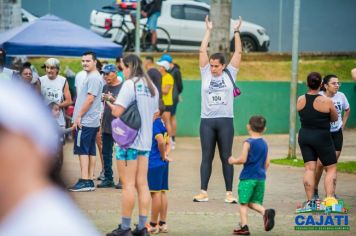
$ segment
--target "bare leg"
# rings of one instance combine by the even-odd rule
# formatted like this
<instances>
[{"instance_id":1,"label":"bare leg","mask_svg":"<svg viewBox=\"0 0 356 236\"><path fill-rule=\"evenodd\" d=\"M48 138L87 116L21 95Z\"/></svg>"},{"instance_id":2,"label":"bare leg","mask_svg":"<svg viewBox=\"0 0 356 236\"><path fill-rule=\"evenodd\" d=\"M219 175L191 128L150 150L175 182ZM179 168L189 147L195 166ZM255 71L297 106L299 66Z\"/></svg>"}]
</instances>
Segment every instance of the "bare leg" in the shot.
<instances>
[{"instance_id":1,"label":"bare leg","mask_svg":"<svg viewBox=\"0 0 356 236\"><path fill-rule=\"evenodd\" d=\"M243 228L243 226L247 225L247 212L248 208L247 204L240 204L239 210L240 214L241 225Z\"/></svg>"},{"instance_id":2,"label":"bare leg","mask_svg":"<svg viewBox=\"0 0 356 236\"><path fill-rule=\"evenodd\" d=\"M172 137L173 131L172 133L171 117L171 113L169 112L164 112L162 116L163 120L167 130L168 135L171 137Z\"/></svg>"},{"instance_id":3,"label":"bare leg","mask_svg":"<svg viewBox=\"0 0 356 236\"><path fill-rule=\"evenodd\" d=\"M138 156L138 164L136 176L136 186L138 193L139 213L139 215L143 216L147 216L149 211L150 203L151 198L148 186L147 178L148 166L148 158L144 156Z\"/></svg>"},{"instance_id":4,"label":"bare leg","mask_svg":"<svg viewBox=\"0 0 356 236\"><path fill-rule=\"evenodd\" d=\"M81 172L81 178L84 179L91 179L91 177L89 175L89 156L87 155L79 155L80 164Z\"/></svg>"},{"instance_id":5,"label":"bare leg","mask_svg":"<svg viewBox=\"0 0 356 236\"><path fill-rule=\"evenodd\" d=\"M94 175L94 173L96 162L96 156L89 156L89 167L88 174L89 172L89 177L91 180Z\"/></svg>"},{"instance_id":6,"label":"bare leg","mask_svg":"<svg viewBox=\"0 0 356 236\"><path fill-rule=\"evenodd\" d=\"M318 189L318 187L322 174L324 170L324 166L322 164L318 158L317 162L315 174L315 187L313 188Z\"/></svg>"},{"instance_id":7,"label":"bare leg","mask_svg":"<svg viewBox=\"0 0 356 236\"><path fill-rule=\"evenodd\" d=\"M96 135L96 143L97 145L100 158L100 161L101 165L103 171L104 169L104 164L102 150L102 141L101 132L101 128L100 126L99 130ZM93 169L93 173L94 175L94 171Z\"/></svg>"},{"instance_id":8,"label":"bare leg","mask_svg":"<svg viewBox=\"0 0 356 236\"><path fill-rule=\"evenodd\" d=\"M248 206L250 208L261 214L263 216L265 212L265 209L262 205L254 203L249 203Z\"/></svg>"},{"instance_id":9,"label":"bare leg","mask_svg":"<svg viewBox=\"0 0 356 236\"><path fill-rule=\"evenodd\" d=\"M334 197L336 186L336 175L337 169L336 164L335 164L325 167L326 171L325 179L324 181L324 185L327 198L328 197Z\"/></svg>"},{"instance_id":10,"label":"bare leg","mask_svg":"<svg viewBox=\"0 0 356 236\"><path fill-rule=\"evenodd\" d=\"M316 161L309 161L304 164L305 168L304 179L303 177L304 186L308 201L309 199L310 201L313 197L314 193L315 180L315 177Z\"/></svg>"},{"instance_id":11,"label":"bare leg","mask_svg":"<svg viewBox=\"0 0 356 236\"><path fill-rule=\"evenodd\" d=\"M162 192L161 197L161 206L160 217L160 221L162 221L166 222L167 218L168 206L168 201L166 192Z\"/></svg>"},{"instance_id":12,"label":"bare leg","mask_svg":"<svg viewBox=\"0 0 356 236\"><path fill-rule=\"evenodd\" d=\"M161 192L153 192L155 193L151 193L152 201L151 220L149 220L153 223L157 223L161 208Z\"/></svg>"},{"instance_id":13,"label":"bare leg","mask_svg":"<svg viewBox=\"0 0 356 236\"><path fill-rule=\"evenodd\" d=\"M136 187L135 186L136 180L137 164L137 160L131 161L133 160L127 161L127 167L125 161L119 160L117 162L117 167L119 171L121 174L121 179L123 187L122 192L122 217L128 218L132 218L131 217L135 202Z\"/></svg>"},{"instance_id":14,"label":"bare leg","mask_svg":"<svg viewBox=\"0 0 356 236\"><path fill-rule=\"evenodd\" d=\"M151 43L152 45L156 45L157 43L157 32L155 31L151 31Z\"/></svg>"},{"instance_id":15,"label":"bare leg","mask_svg":"<svg viewBox=\"0 0 356 236\"><path fill-rule=\"evenodd\" d=\"M172 130L172 136L176 136L176 131L177 127L176 116L175 115L170 117L172 118L169 120L171 120Z\"/></svg>"}]
</instances>

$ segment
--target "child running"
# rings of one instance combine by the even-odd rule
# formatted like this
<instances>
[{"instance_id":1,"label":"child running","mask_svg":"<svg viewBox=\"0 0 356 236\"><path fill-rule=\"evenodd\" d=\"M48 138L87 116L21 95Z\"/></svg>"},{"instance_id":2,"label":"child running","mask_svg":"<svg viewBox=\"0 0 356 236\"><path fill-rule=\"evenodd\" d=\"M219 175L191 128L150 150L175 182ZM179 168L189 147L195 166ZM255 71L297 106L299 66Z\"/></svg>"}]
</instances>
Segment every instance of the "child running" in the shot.
<instances>
[{"instance_id":1,"label":"child running","mask_svg":"<svg viewBox=\"0 0 356 236\"><path fill-rule=\"evenodd\" d=\"M247 213L248 207L263 215L264 227L266 231L270 231L274 226L275 209L266 209L263 207L263 203L265 187L266 171L269 165L268 152L268 147L266 141L262 138L262 134L265 130L266 120L263 116L252 116L247 125L247 129L250 136L243 144L243 148L240 157L236 159L231 156L228 160L230 164L242 164L244 165L240 175L240 181L238 187L238 194L240 206L239 208L240 216L240 228L233 231L233 235L250 235L249 229L247 223Z\"/></svg>"},{"instance_id":2,"label":"child running","mask_svg":"<svg viewBox=\"0 0 356 236\"><path fill-rule=\"evenodd\" d=\"M153 132L153 136L152 145L149 158L148 171L148 181L149 189L151 193L152 200L151 219L150 223L146 226L148 230L151 234L166 233L168 232L168 230L166 222L168 206L168 202L166 194L166 191L168 191L168 179L169 161L171 161L168 157L171 148L170 145L170 139L167 134L167 130L161 118L161 116L164 111L164 106L162 102L160 102L159 111L154 114Z\"/></svg>"}]
</instances>

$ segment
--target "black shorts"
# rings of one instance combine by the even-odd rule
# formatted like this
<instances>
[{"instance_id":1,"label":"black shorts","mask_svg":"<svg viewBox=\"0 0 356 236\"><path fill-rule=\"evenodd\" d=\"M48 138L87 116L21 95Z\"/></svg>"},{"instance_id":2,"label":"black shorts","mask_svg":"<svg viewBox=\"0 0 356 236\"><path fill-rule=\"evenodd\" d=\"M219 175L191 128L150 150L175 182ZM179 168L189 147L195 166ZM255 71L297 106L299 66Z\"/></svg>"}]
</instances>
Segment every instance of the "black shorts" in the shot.
<instances>
[{"instance_id":1,"label":"black shorts","mask_svg":"<svg viewBox=\"0 0 356 236\"><path fill-rule=\"evenodd\" d=\"M79 129L75 132L74 141L74 154L77 155L86 155L95 156L96 154L96 137L98 130L99 132L99 127L84 127L84 126L80 129Z\"/></svg>"},{"instance_id":2,"label":"black shorts","mask_svg":"<svg viewBox=\"0 0 356 236\"><path fill-rule=\"evenodd\" d=\"M335 132L331 132L331 135L335 148L336 151L340 151L342 150L343 142L343 133L341 127L339 130Z\"/></svg>"},{"instance_id":3,"label":"black shorts","mask_svg":"<svg viewBox=\"0 0 356 236\"><path fill-rule=\"evenodd\" d=\"M172 115L173 106L171 105L165 105L165 108L164 112L170 112Z\"/></svg>"},{"instance_id":4,"label":"black shorts","mask_svg":"<svg viewBox=\"0 0 356 236\"><path fill-rule=\"evenodd\" d=\"M323 166L328 166L337 163L335 148L332 140L331 135L329 130L309 129L301 128L299 132L298 141L301 151L303 157L304 163L311 161L315 161L319 158Z\"/></svg>"}]
</instances>

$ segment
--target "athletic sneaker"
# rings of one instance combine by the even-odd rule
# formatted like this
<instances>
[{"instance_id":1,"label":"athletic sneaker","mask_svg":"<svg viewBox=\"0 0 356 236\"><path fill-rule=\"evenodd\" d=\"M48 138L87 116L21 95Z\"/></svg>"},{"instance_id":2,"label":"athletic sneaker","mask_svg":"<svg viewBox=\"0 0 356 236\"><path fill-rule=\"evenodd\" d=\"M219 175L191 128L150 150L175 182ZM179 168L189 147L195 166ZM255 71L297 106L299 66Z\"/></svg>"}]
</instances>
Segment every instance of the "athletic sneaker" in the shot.
<instances>
[{"instance_id":1,"label":"athletic sneaker","mask_svg":"<svg viewBox=\"0 0 356 236\"><path fill-rule=\"evenodd\" d=\"M139 230L137 224L136 227L134 231L132 231L132 235L137 236L149 236L150 234L145 226L143 229Z\"/></svg>"},{"instance_id":2,"label":"athletic sneaker","mask_svg":"<svg viewBox=\"0 0 356 236\"><path fill-rule=\"evenodd\" d=\"M237 199L233 197L232 193L231 192L227 192L226 194L225 203L237 204L235 203L237 203Z\"/></svg>"},{"instance_id":3,"label":"athletic sneaker","mask_svg":"<svg viewBox=\"0 0 356 236\"><path fill-rule=\"evenodd\" d=\"M96 188L93 180L87 180L87 184L89 185L90 189L90 191L95 191Z\"/></svg>"},{"instance_id":4,"label":"athletic sneaker","mask_svg":"<svg viewBox=\"0 0 356 236\"><path fill-rule=\"evenodd\" d=\"M171 150L175 150L176 143L171 136L170 140L171 146Z\"/></svg>"},{"instance_id":5,"label":"athletic sneaker","mask_svg":"<svg viewBox=\"0 0 356 236\"><path fill-rule=\"evenodd\" d=\"M208 202L208 194L205 192L206 193L202 192L201 193L195 196L194 195L193 201L196 202Z\"/></svg>"},{"instance_id":6,"label":"athletic sneaker","mask_svg":"<svg viewBox=\"0 0 356 236\"><path fill-rule=\"evenodd\" d=\"M131 236L133 235L131 231L131 228L124 230L120 227L122 226L120 224L117 229L115 229L110 233L106 234L106 236Z\"/></svg>"},{"instance_id":7,"label":"athletic sneaker","mask_svg":"<svg viewBox=\"0 0 356 236\"><path fill-rule=\"evenodd\" d=\"M264 223L264 227L266 231L269 231L273 229L274 225L275 210L273 209L266 209L263 218Z\"/></svg>"},{"instance_id":8,"label":"athletic sneaker","mask_svg":"<svg viewBox=\"0 0 356 236\"><path fill-rule=\"evenodd\" d=\"M233 231L233 235L250 235L249 229L247 225L244 225L243 228L240 224L240 229L234 229Z\"/></svg>"},{"instance_id":9,"label":"athletic sneaker","mask_svg":"<svg viewBox=\"0 0 356 236\"><path fill-rule=\"evenodd\" d=\"M68 189L69 191L76 192L83 192L92 191L92 187L90 181L91 180L79 179L77 183L73 186ZM94 188L95 190L95 187Z\"/></svg>"},{"instance_id":10,"label":"athletic sneaker","mask_svg":"<svg viewBox=\"0 0 356 236\"><path fill-rule=\"evenodd\" d=\"M158 234L160 233L160 229L158 223L155 227L148 223L146 225L147 231L151 234Z\"/></svg>"},{"instance_id":11,"label":"athletic sneaker","mask_svg":"<svg viewBox=\"0 0 356 236\"><path fill-rule=\"evenodd\" d=\"M101 181L105 180L105 173L103 169L100 173L99 178L98 176L97 180L101 180Z\"/></svg>"},{"instance_id":12,"label":"athletic sneaker","mask_svg":"<svg viewBox=\"0 0 356 236\"><path fill-rule=\"evenodd\" d=\"M168 225L166 224L162 224L164 225L159 226L159 232L162 233L168 233Z\"/></svg>"}]
</instances>

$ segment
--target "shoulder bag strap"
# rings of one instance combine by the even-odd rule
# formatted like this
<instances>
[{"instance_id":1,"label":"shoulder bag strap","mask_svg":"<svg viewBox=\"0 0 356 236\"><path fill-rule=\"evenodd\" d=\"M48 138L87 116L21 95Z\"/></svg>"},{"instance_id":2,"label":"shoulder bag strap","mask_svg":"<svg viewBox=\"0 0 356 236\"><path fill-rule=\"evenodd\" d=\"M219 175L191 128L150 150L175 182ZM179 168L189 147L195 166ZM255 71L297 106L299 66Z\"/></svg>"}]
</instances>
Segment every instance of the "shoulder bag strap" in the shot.
<instances>
[{"instance_id":1,"label":"shoulder bag strap","mask_svg":"<svg viewBox=\"0 0 356 236\"><path fill-rule=\"evenodd\" d=\"M235 83L229 70L225 68L223 70L228 76L230 80L233 85L234 89L237 89L237 87Z\"/></svg>"}]
</instances>

